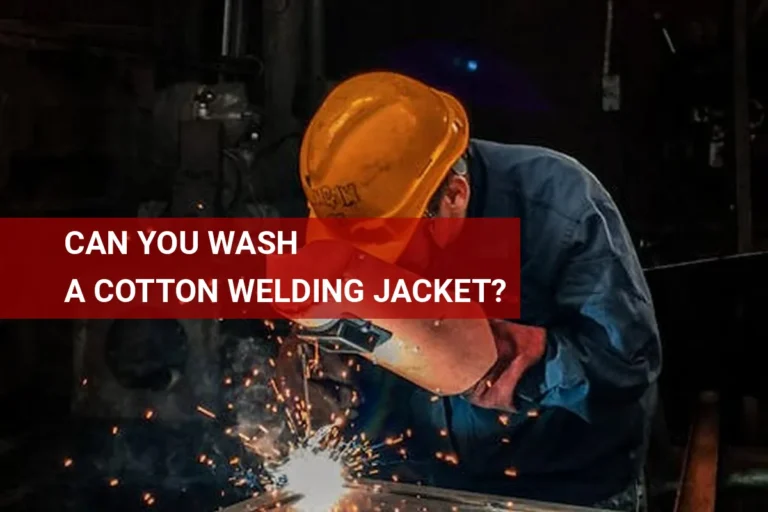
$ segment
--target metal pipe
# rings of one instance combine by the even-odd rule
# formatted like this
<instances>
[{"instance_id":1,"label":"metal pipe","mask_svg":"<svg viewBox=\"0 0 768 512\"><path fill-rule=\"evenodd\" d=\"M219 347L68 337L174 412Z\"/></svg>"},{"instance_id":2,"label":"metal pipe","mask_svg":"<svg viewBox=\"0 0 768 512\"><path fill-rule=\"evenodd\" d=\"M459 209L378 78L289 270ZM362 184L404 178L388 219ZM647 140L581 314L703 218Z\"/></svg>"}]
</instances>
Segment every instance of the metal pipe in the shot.
<instances>
[{"instance_id":1,"label":"metal pipe","mask_svg":"<svg viewBox=\"0 0 768 512\"><path fill-rule=\"evenodd\" d=\"M752 219L751 162L751 148L749 122L749 100L747 54L747 21L748 15L747 0L735 0L733 11L733 87L734 157L736 180L737 236L739 252L749 252L753 246Z\"/></svg>"},{"instance_id":2,"label":"metal pipe","mask_svg":"<svg viewBox=\"0 0 768 512\"><path fill-rule=\"evenodd\" d=\"M310 91L310 103L313 109L321 100L324 93L325 81L325 0L309 0L308 24L309 30L308 39Z\"/></svg>"},{"instance_id":3,"label":"metal pipe","mask_svg":"<svg viewBox=\"0 0 768 512\"><path fill-rule=\"evenodd\" d=\"M664 264L651 267L645 267L642 271L648 272L696 266L735 260L746 260L752 258L756 258L768 256L768 251L760 251L756 252L753 252L713 257L668 264Z\"/></svg>"},{"instance_id":4,"label":"metal pipe","mask_svg":"<svg viewBox=\"0 0 768 512\"><path fill-rule=\"evenodd\" d=\"M289 131L295 130L295 121L293 115L293 105L300 62L304 62L302 33L303 11L305 2L297 0L263 0L262 5L263 21L263 53L265 72L265 122L264 131L268 139L280 137Z\"/></svg>"},{"instance_id":5,"label":"metal pipe","mask_svg":"<svg viewBox=\"0 0 768 512\"><path fill-rule=\"evenodd\" d=\"M700 399L698 414L692 427L686 452L684 465L681 477L674 509L675 512L714 512L717 493L717 484L719 453L719 425L720 421L718 403L719 398L716 393L703 393Z\"/></svg>"},{"instance_id":6,"label":"metal pipe","mask_svg":"<svg viewBox=\"0 0 768 512\"><path fill-rule=\"evenodd\" d=\"M233 45L232 53L234 57L242 57L246 52L245 32L246 28L246 12L244 4L244 0L235 0L234 42Z\"/></svg>"},{"instance_id":7,"label":"metal pipe","mask_svg":"<svg viewBox=\"0 0 768 512\"><path fill-rule=\"evenodd\" d=\"M224 0L223 20L221 46L221 56L226 57L230 55L231 22L232 0Z\"/></svg>"},{"instance_id":8,"label":"metal pipe","mask_svg":"<svg viewBox=\"0 0 768 512\"><path fill-rule=\"evenodd\" d=\"M754 469L752 470L740 471L728 475L725 480L725 486L731 488L757 488L764 489L768 488L768 470L764 469Z\"/></svg>"}]
</instances>

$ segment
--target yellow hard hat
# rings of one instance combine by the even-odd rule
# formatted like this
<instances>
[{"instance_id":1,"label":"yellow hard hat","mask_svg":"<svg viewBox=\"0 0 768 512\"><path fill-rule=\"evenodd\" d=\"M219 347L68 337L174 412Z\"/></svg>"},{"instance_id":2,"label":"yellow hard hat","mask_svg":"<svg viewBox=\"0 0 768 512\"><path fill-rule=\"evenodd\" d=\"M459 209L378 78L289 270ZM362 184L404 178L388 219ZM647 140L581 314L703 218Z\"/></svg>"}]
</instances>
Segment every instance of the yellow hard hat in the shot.
<instances>
[{"instance_id":1,"label":"yellow hard hat","mask_svg":"<svg viewBox=\"0 0 768 512\"><path fill-rule=\"evenodd\" d=\"M416 219L422 217L431 198L452 166L466 150L469 138L468 117L462 105L449 94L434 89L414 79L392 72L370 72L353 77L338 85L327 97L312 120L303 138L300 155L301 182L309 203L310 217L367 219L408 218ZM413 233L406 230L389 236L385 243L362 248L387 260L397 259ZM322 233L314 222L315 230L308 233L308 241L321 238L333 238L333 233Z\"/></svg>"}]
</instances>

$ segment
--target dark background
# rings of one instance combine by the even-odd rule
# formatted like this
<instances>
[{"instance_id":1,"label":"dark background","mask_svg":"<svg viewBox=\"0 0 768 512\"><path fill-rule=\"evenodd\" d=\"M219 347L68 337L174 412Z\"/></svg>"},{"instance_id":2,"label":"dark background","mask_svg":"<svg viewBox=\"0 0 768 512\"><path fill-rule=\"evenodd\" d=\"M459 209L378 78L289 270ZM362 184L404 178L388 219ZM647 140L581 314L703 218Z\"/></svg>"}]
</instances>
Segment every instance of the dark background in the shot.
<instances>
[{"instance_id":1,"label":"dark background","mask_svg":"<svg viewBox=\"0 0 768 512\"><path fill-rule=\"evenodd\" d=\"M5 0L0 7L0 209L5 216L134 216L147 201L167 201L174 193L175 173L184 152L169 135L178 120L164 94L178 82L215 83L219 77L244 84L259 121L259 138L248 176L254 203L274 205L282 215L303 214L303 200L296 182L296 151L302 127L325 89L355 72L376 69L399 69L454 93L468 106L474 136L498 141L546 145L576 156L600 178L620 205L646 268L768 249L768 127L760 121L768 96L768 8L766 1L748 0L745 20L748 72L742 83L734 75L739 54L734 47L734 2L724 0L620 1L615 4L610 71L621 76L621 110L607 113L601 107L607 1L475 0L471 2L326 0L323 29L311 36L311 1L283 0L243 3L241 38L236 59L219 59L223 3L204 0L173 1L123 0L97 1ZM98 406L74 407L81 381L74 322L0 322L0 465L15 473L0 496L0 508L86 510L144 508L139 491L174 473L176 457L196 459L201 446L227 444L209 424L189 420L170 425L132 420L124 407L93 415ZM649 270L665 347L664 402L669 438L676 447L685 446L700 390L715 389L723 399L723 444L734 453L750 453L750 467L768 467L760 449L768 440L763 318L766 301L766 258L757 256ZM196 511L240 498L237 493L220 496L229 474L184 469L184 498L165 498ZM241 340L269 336L260 323L228 325L222 338ZM73 477L61 464L71 453L107 461ZM736 157L738 130L749 130L751 166L740 172ZM230 375L233 371L232 350L215 349L218 373ZM127 426L125 441L130 456L118 450L109 429L116 423ZM146 356L167 366L183 356L166 347ZM751 177L749 205L736 194L737 173ZM104 483L117 471L126 472L124 497ZM738 219L751 212L750 236L738 243ZM749 120L740 123L733 107L750 102ZM719 500L722 507L753 502L740 495ZM78 496L93 496L98 504L83 509ZM694 113L707 111L710 120L696 123ZM136 483L136 472L159 476ZM138 454L143 460L132 467L124 461ZM714 126L722 129L722 139L712 140ZM239 447L227 445L224 458ZM252 357L267 357L251 347ZM720 161L711 165L715 149Z\"/></svg>"}]
</instances>

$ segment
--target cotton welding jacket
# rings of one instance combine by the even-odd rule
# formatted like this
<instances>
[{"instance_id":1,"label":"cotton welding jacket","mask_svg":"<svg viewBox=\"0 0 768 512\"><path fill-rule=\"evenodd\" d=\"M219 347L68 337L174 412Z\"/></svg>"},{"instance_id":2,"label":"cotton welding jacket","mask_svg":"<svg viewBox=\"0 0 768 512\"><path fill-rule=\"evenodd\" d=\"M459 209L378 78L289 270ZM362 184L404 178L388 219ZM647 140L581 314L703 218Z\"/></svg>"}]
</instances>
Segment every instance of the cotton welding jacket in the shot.
<instances>
[{"instance_id":1,"label":"cotton welding jacket","mask_svg":"<svg viewBox=\"0 0 768 512\"><path fill-rule=\"evenodd\" d=\"M361 385L366 400L356 427L379 438L408 430L412 435L401 445L383 448L377 477L416 481L429 485L522 498L586 505L603 500L625 489L643 468L656 396L656 383L661 364L661 349L651 297L632 243L615 203L594 176L575 160L549 149L471 140L469 165L472 188L469 215L473 217L519 217L521 221L521 317L517 322L547 328L545 357L522 377L515 391L516 413L503 425L499 411L476 407L460 396L440 399L378 368L368 367ZM438 459L437 453L458 455L459 463L456 467ZM406 448L408 460L398 462L397 448Z\"/></svg>"}]
</instances>

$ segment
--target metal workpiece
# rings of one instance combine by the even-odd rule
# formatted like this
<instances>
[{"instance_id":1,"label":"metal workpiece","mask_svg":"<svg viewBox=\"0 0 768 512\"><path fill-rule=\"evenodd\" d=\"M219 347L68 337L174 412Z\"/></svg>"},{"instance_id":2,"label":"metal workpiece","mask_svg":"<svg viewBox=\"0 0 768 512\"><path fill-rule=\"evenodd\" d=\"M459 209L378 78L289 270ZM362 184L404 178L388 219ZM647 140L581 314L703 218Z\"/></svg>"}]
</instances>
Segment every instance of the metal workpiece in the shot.
<instances>
[{"instance_id":1,"label":"metal workpiece","mask_svg":"<svg viewBox=\"0 0 768 512\"><path fill-rule=\"evenodd\" d=\"M348 492L339 500L336 511L343 512L479 512L513 511L518 512L608 512L608 510L526 500L400 483L361 480L356 483L348 485ZM298 495L273 493L263 496L259 496L224 509L218 512L331 512L323 510L315 510L303 502L303 497Z\"/></svg>"}]
</instances>

